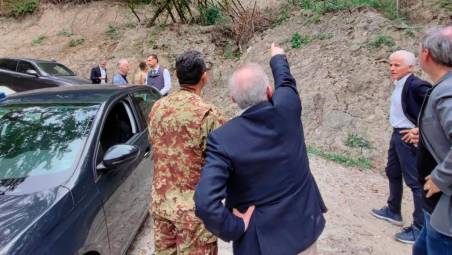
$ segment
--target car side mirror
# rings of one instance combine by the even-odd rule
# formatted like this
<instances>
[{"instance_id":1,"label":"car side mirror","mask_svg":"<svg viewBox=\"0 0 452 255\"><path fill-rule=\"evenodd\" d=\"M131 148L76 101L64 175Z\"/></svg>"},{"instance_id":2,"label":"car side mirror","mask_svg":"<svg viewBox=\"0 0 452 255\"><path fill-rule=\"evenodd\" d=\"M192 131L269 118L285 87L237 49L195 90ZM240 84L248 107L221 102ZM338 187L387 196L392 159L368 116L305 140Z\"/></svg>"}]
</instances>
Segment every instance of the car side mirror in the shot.
<instances>
[{"instance_id":1,"label":"car side mirror","mask_svg":"<svg viewBox=\"0 0 452 255\"><path fill-rule=\"evenodd\" d=\"M35 70L29 69L27 71L26 69L26 74L32 75L37 77L38 75L38 74Z\"/></svg>"},{"instance_id":2,"label":"car side mirror","mask_svg":"<svg viewBox=\"0 0 452 255\"><path fill-rule=\"evenodd\" d=\"M118 144L120 145L115 145L109 148L105 154L103 160L103 164L106 169L112 168L126 163L132 161L137 158L140 153L139 149L137 146L122 144Z\"/></svg>"}]
</instances>

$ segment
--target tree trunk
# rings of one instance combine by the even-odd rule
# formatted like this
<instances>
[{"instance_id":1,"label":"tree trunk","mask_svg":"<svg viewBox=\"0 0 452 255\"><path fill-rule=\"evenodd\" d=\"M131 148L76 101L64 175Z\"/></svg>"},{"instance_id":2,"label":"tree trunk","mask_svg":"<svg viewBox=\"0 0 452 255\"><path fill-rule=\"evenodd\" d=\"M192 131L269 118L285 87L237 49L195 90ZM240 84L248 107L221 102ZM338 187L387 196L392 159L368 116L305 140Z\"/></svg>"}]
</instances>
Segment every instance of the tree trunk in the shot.
<instances>
[{"instance_id":1,"label":"tree trunk","mask_svg":"<svg viewBox=\"0 0 452 255\"><path fill-rule=\"evenodd\" d=\"M171 2L171 0L167 0L166 2L160 5L156 12L155 12L153 17L147 22L146 26L149 27L153 26L156 20L160 15L163 10L167 9L169 5Z\"/></svg>"}]
</instances>

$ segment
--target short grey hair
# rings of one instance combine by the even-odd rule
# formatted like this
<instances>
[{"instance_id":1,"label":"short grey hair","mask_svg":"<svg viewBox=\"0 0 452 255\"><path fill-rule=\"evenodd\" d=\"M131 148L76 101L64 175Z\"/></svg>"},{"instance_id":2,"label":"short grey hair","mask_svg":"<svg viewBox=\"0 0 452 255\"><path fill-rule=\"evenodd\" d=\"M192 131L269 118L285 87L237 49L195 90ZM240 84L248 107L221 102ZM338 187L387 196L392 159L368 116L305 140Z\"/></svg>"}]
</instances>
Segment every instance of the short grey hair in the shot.
<instances>
[{"instance_id":1,"label":"short grey hair","mask_svg":"<svg viewBox=\"0 0 452 255\"><path fill-rule=\"evenodd\" d=\"M245 109L246 108L267 100L267 96L266 92L269 85L269 79L267 75L259 64L253 63L248 63L238 68L238 69L234 72L229 80L229 88L231 96L241 109Z\"/></svg>"},{"instance_id":2,"label":"short grey hair","mask_svg":"<svg viewBox=\"0 0 452 255\"><path fill-rule=\"evenodd\" d=\"M438 64L448 67L452 67L452 25L442 27L434 27L427 30L426 34L423 38L422 43L422 48L428 49L430 52L433 60Z\"/></svg>"},{"instance_id":3,"label":"short grey hair","mask_svg":"<svg viewBox=\"0 0 452 255\"><path fill-rule=\"evenodd\" d=\"M118 68L119 67L123 64L128 64L128 60L126 59L120 59L117 64Z\"/></svg>"},{"instance_id":4,"label":"short grey hair","mask_svg":"<svg viewBox=\"0 0 452 255\"><path fill-rule=\"evenodd\" d=\"M402 57L403 60L406 65L412 66L416 65L416 59L415 54L409 51L405 50L400 50L396 51L390 55L389 59L394 58L392 57L398 56Z\"/></svg>"}]
</instances>

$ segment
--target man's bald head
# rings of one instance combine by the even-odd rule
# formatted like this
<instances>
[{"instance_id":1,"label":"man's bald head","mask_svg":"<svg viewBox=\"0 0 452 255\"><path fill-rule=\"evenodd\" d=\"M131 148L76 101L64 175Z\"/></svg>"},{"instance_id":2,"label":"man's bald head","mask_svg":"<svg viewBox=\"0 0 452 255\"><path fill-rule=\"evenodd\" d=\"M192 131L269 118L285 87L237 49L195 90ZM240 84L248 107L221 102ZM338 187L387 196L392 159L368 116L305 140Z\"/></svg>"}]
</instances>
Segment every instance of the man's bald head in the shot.
<instances>
[{"instance_id":1,"label":"man's bald head","mask_svg":"<svg viewBox=\"0 0 452 255\"><path fill-rule=\"evenodd\" d=\"M230 94L233 99L238 105L242 109L252 106L260 102L268 100L268 89L270 86L268 77L260 65L253 63L249 63L240 67L234 72L229 81Z\"/></svg>"}]
</instances>

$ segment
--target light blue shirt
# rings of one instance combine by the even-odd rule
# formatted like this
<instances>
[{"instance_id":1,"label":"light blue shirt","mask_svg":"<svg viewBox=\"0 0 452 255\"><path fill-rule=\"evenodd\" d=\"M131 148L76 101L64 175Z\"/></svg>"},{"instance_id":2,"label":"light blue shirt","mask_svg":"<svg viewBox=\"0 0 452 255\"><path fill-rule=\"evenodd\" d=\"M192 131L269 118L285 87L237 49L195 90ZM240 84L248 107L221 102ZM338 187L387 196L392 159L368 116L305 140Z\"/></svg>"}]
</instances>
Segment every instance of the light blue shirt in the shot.
<instances>
[{"instance_id":1,"label":"light blue shirt","mask_svg":"<svg viewBox=\"0 0 452 255\"><path fill-rule=\"evenodd\" d=\"M415 126L405 115L403 111L402 104L402 94L405 83L407 79L411 74L411 73L398 80L394 81L395 87L391 97L391 102L389 118L390 123L393 128L414 128Z\"/></svg>"},{"instance_id":2,"label":"light blue shirt","mask_svg":"<svg viewBox=\"0 0 452 255\"><path fill-rule=\"evenodd\" d=\"M113 78L112 80L112 84L117 85L128 85L128 83L121 74L117 73L116 73Z\"/></svg>"}]
</instances>

